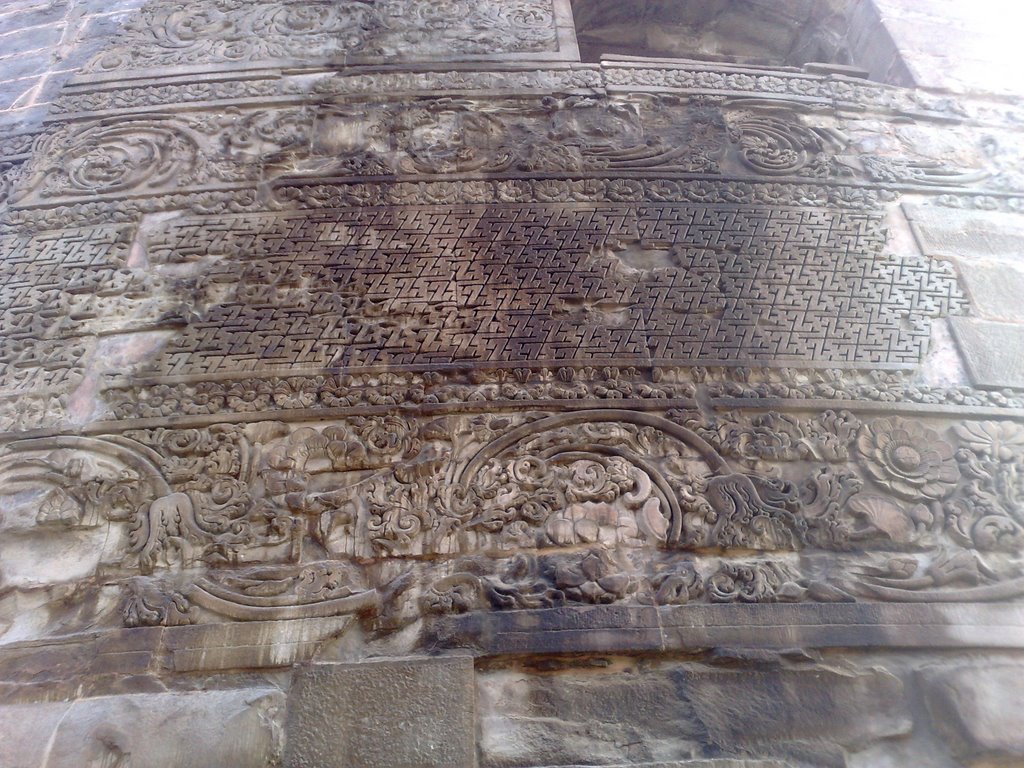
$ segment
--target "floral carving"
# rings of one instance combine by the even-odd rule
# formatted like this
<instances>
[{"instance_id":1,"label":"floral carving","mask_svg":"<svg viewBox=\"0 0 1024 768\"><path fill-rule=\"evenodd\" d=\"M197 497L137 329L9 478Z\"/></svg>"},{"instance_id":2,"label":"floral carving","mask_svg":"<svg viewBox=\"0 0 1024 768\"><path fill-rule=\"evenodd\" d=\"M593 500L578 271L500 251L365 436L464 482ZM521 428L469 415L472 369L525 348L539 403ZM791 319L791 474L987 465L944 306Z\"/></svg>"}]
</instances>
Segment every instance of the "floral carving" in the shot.
<instances>
[{"instance_id":1,"label":"floral carving","mask_svg":"<svg viewBox=\"0 0 1024 768\"><path fill-rule=\"evenodd\" d=\"M813 131L797 123L770 116L748 116L734 121L732 127L739 149L740 158L744 164L761 174L772 176L801 175L829 175L829 161L823 140Z\"/></svg>"},{"instance_id":2,"label":"floral carving","mask_svg":"<svg viewBox=\"0 0 1024 768\"><path fill-rule=\"evenodd\" d=\"M898 417L874 420L863 426L857 440L857 444L865 468L874 480L901 496L912 500L929 499L941 499L949 495L956 485L960 476L951 445L940 437L936 431L913 421Z\"/></svg>"},{"instance_id":3,"label":"floral carving","mask_svg":"<svg viewBox=\"0 0 1024 768\"><path fill-rule=\"evenodd\" d=\"M623 598L636 587L635 581L610 559L607 554L600 550L589 552L577 561L573 561L558 563L554 569L554 584L570 601L596 603L612 603Z\"/></svg>"},{"instance_id":4,"label":"floral carving","mask_svg":"<svg viewBox=\"0 0 1024 768\"><path fill-rule=\"evenodd\" d=\"M738 602L755 603L799 600L803 595L803 588L798 584L796 575L786 566L780 563L767 562L755 563L726 563L708 579L706 586L708 597L711 602L722 603Z\"/></svg>"},{"instance_id":5,"label":"floral carving","mask_svg":"<svg viewBox=\"0 0 1024 768\"><path fill-rule=\"evenodd\" d=\"M966 482L965 499L952 499L945 504L948 529L952 538L963 546L989 551L1018 552L1024 543L1024 431L1019 424L1009 422L981 421L958 425L953 429L964 447L955 454Z\"/></svg>"},{"instance_id":6,"label":"floral carving","mask_svg":"<svg viewBox=\"0 0 1024 768\"><path fill-rule=\"evenodd\" d=\"M1019 424L1012 422L982 421L980 422L968 422L954 426L954 431L963 445L981 456L1001 462L1017 462L1024 454L1024 428Z\"/></svg>"},{"instance_id":7,"label":"floral carving","mask_svg":"<svg viewBox=\"0 0 1024 768\"><path fill-rule=\"evenodd\" d=\"M25 181L26 188L36 187L41 197L122 193L141 188L150 192L171 183L185 185L196 178L201 156L196 138L181 124L167 120L122 120L115 124L97 123L75 132L65 144L54 146L57 156L45 170L30 174Z\"/></svg>"},{"instance_id":8,"label":"floral carving","mask_svg":"<svg viewBox=\"0 0 1024 768\"><path fill-rule=\"evenodd\" d=\"M153 626L176 626L192 624L196 621L196 610L182 593L174 590L164 589L157 585L140 579L132 579L126 585L123 592L121 606L122 619L126 627Z\"/></svg>"},{"instance_id":9,"label":"floral carving","mask_svg":"<svg viewBox=\"0 0 1024 768\"><path fill-rule=\"evenodd\" d=\"M166 0L145 5L140 15L127 23L121 34L121 44L97 56L87 65L87 71L102 72L131 68L171 66L196 63L222 63L319 59L335 56L364 56L392 59L418 51L429 57L443 39L443 50L459 53L553 49L556 41L551 0L519 0L513 2L450 0L387 0L383 2L308 0L204 0L197 2Z\"/></svg>"}]
</instances>

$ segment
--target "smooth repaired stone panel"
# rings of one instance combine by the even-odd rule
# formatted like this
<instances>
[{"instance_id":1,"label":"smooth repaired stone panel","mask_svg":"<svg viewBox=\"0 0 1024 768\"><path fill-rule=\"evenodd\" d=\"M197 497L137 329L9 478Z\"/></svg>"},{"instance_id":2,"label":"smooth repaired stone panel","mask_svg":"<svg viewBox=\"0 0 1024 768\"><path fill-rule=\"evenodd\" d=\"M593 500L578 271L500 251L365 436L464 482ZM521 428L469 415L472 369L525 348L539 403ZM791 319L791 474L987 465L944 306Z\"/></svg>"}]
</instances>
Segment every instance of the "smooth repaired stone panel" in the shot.
<instances>
[{"instance_id":1,"label":"smooth repaired stone panel","mask_svg":"<svg viewBox=\"0 0 1024 768\"><path fill-rule=\"evenodd\" d=\"M982 387L1024 387L1024 324L1013 324L957 317L950 320L953 331L973 383Z\"/></svg>"},{"instance_id":2,"label":"smooth repaired stone panel","mask_svg":"<svg viewBox=\"0 0 1024 768\"><path fill-rule=\"evenodd\" d=\"M1024 218L1016 214L984 211L968 211L946 208L905 205L904 210L909 219L921 249L926 255L945 258L963 258L978 259L992 257L1018 257L1024 260Z\"/></svg>"},{"instance_id":3,"label":"smooth repaired stone panel","mask_svg":"<svg viewBox=\"0 0 1024 768\"><path fill-rule=\"evenodd\" d=\"M832 743L854 750L873 741L905 735L911 728L903 685L898 678L883 669L835 669L824 665L791 670L762 666L738 670L711 668L702 664L670 662L661 664L619 659L600 664L561 668L557 674L538 673L528 665L481 671L478 682L480 699L481 763L486 768L528 768L551 765L641 763L684 760L701 755L733 756L794 754L795 745L811 742Z\"/></svg>"},{"instance_id":4,"label":"smooth repaired stone panel","mask_svg":"<svg viewBox=\"0 0 1024 768\"><path fill-rule=\"evenodd\" d=\"M1024 255L1016 264L1004 259L975 263L961 270L962 279L965 284L974 313L986 319L1016 322L1024 322L1024 264Z\"/></svg>"}]
</instances>

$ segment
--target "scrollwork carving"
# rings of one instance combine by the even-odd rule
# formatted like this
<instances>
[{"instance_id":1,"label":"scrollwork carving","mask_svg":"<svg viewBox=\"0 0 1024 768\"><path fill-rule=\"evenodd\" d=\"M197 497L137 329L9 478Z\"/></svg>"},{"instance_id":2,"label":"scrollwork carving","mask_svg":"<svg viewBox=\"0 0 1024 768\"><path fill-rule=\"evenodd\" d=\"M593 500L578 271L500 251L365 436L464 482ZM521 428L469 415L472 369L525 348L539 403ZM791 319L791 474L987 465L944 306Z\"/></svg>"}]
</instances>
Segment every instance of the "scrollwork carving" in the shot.
<instances>
[{"instance_id":1,"label":"scrollwork carving","mask_svg":"<svg viewBox=\"0 0 1024 768\"><path fill-rule=\"evenodd\" d=\"M355 56L391 60L417 54L434 59L440 39L446 53L490 53L497 49L512 52L556 49L554 14L550 0L519 0L515 3L488 1L476 3L443 1L415 2L400 0L372 3L361 0L341 4L319 0L313 3L288 0L245 2L238 0L205 0L198 4L172 0L147 4L140 15L124 25L118 45L96 56L85 69L95 73L199 63L228 65L272 61L306 61L334 57Z\"/></svg>"}]
</instances>

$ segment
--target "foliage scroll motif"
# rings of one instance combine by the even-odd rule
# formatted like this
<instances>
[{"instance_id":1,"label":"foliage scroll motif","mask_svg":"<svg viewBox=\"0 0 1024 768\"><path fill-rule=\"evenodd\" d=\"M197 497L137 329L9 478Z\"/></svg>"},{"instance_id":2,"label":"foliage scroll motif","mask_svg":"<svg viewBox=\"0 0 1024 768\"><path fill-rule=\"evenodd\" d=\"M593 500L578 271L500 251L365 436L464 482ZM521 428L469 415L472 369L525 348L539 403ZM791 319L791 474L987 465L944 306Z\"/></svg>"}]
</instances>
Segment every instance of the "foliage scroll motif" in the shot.
<instances>
[{"instance_id":1,"label":"foliage scroll motif","mask_svg":"<svg viewBox=\"0 0 1024 768\"><path fill-rule=\"evenodd\" d=\"M546 51L557 50L553 7L550 0L517 0L513 2L449 0L398 0L345 2L281 0L204 0L200 3L164 0L146 5L139 16L128 21L121 33L117 46L94 57L85 70L96 73L198 64L242 65L260 62L314 62L334 58L357 57L387 61L412 57L435 58L440 39L446 54Z\"/></svg>"},{"instance_id":2,"label":"foliage scroll motif","mask_svg":"<svg viewBox=\"0 0 1024 768\"><path fill-rule=\"evenodd\" d=\"M95 553L94 572L124 587L123 619L129 626L229 619L257 620L353 614L401 625L426 614L625 602L656 605L813 601L931 601L1012 599L1024 594L1020 555L1023 527L1020 503L1024 437L1015 421L972 421L952 428L933 418L856 417L846 412L725 412L709 423L693 409L658 413L605 408L555 413L536 411L421 417L393 414L354 416L327 423L257 422L201 428L152 428L115 438L40 438L11 443L1 460L7 527L14 525L11 541L45 531L105 538L108 544ZM769 427L782 442L765 442Z\"/></svg>"}]
</instances>

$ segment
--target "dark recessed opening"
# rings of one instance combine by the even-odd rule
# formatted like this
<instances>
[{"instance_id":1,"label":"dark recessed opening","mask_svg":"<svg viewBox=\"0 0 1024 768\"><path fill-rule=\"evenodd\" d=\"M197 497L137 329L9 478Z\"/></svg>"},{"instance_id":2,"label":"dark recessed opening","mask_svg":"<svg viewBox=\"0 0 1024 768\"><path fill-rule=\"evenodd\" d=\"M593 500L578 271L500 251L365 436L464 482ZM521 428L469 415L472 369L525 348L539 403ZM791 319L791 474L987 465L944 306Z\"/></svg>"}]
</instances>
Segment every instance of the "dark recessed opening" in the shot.
<instances>
[{"instance_id":1,"label":"dark recessed opening","mask_svg":"<svg viewBox=\"0 0 1024 768\"><path fill-rule=\"evenodd\" d=\"M628 56L681 59L760 67L832 70L900 83L901 72L893 72L897 54L870 0L571 0L582 61L596 62L603 57Z\"/></svg>"}]
</instances>

